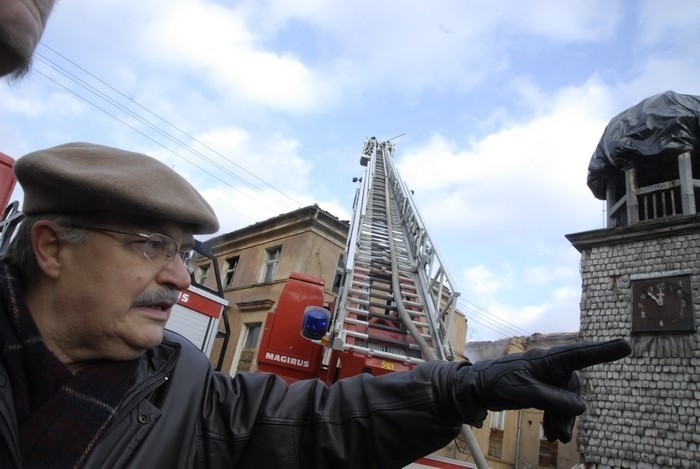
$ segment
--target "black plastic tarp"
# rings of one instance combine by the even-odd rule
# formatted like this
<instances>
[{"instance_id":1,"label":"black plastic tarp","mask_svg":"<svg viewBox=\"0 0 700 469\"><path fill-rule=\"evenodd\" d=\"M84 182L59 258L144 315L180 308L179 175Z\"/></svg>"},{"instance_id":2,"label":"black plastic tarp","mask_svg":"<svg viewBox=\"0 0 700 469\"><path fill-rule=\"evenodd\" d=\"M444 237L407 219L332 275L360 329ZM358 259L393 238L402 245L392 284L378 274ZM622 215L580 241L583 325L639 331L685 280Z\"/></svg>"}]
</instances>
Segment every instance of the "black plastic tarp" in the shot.
<instances>
[{"instance_id":1,"label":"black plastic tarp","mask_svg":"<svg viewBox=\"0 0 700 469\"><path fill-rule=\"evenodd\" d=\"M609 178L630 163L638 160L679 155L689 151L700 149L700 96L680 94L672 91L668 91L645 99L611 119L604 132L589 163L587 183L596 198L603 200L606 198L606 190Z\"/></svg>"}]
</instances>

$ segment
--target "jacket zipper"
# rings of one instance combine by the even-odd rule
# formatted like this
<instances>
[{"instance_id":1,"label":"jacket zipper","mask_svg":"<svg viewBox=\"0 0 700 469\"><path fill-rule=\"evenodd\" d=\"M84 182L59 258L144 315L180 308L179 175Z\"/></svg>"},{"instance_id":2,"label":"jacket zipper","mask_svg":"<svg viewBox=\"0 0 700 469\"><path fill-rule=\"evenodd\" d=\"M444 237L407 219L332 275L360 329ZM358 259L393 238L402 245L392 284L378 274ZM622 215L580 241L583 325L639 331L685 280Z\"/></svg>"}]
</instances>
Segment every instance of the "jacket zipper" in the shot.
<instances>
[{"instance_id":1,"label":"jacket zipper","mask_svg":"<svg viewBox=\"0 0 700 469\"><path fill-rule=\"evenodd\" d=\"M154 376L146 380L143 384L124 400L125 404L120 408L109 426L115 425L131 412L136 405L141 401L143 397L151 393L168 381L170 372L173 368L180 354L179 348L174 352L160 371Z\"/></svg>"}]
</instances>

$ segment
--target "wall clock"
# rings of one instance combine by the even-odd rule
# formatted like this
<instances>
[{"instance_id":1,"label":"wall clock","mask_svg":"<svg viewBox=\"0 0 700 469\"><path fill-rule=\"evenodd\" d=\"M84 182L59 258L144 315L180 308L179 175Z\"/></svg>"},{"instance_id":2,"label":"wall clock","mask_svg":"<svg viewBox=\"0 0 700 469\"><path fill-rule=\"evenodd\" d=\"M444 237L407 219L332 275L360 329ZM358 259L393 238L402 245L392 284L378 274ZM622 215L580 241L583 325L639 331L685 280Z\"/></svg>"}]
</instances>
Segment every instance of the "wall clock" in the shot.
<instances>
[{"instance_id":1,"label":"wall clock","mask_svg":"<svg viewBox=\"0 0 700 469\"><path fill-rule=\"evenodd\" d=\"M692 299L692 289L689 275L674 276L637 280L631 281L632 291L632 333L679 333L695 331L694 311Z\"/></svg>"}]
</instances>

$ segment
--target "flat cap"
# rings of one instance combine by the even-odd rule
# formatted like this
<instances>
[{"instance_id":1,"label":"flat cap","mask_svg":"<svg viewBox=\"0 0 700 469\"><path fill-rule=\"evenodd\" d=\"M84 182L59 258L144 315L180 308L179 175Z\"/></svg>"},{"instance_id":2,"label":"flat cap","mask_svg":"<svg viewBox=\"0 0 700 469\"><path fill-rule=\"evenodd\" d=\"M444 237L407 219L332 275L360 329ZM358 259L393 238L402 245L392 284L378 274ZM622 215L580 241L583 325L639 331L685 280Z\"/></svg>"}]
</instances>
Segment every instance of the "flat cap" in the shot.
<instances>
[{"instance_id":1,"label":"flat cap","mask_svg":"<svg viewBox=\"0 0 700 469\"><path fill-rule=\"evenodd\" d=\"M213 210L197 190L175 171L154 158L141 154L101 145L80 142L66 144L30 153L18 159L14 165L14 171L17 179L24 191L23 212L28 215L48 213L91 212L109 211L156 218L191 225L195 234L213 233L219 230L219 222Z\"/></svg>"}]
</instances>

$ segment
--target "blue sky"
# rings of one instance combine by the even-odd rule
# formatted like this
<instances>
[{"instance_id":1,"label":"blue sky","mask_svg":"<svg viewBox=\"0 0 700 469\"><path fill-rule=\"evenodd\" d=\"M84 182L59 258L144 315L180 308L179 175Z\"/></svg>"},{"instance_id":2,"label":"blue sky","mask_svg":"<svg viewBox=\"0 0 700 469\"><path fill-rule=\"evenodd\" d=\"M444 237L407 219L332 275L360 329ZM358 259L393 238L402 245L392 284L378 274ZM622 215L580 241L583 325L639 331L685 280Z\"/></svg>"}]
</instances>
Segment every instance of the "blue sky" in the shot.
<instances>
[{"instance_id":1,"label":"blue sky","mask_svg":"<svg viewBox=\"0 0 700 469\"><path fill-rule=\"evenodd\" d=\"M358 158L365 137L390 138L403 133L396 141L396 162L416 201L440 253L461 291L460 307L468 314L470 340L491 340L532 333L569 332L578 330L580 289L579 255L564 235L603 227L604 206L586 187L587 164L606 125L613 116L649 96L668 90L700 96L700 3L694 0L641 1L531 2L406 1L252 0L248 1L154 0L60 0L53 13L30 75L19 83L0 83L0 151L15 157L36 149L73 141L90 141L148 153L168 163L192 182L218 211L224 233L315 202L341 219L349 219L355 186L351 178L363 175Z\"/></svg>"}]
</instances>

